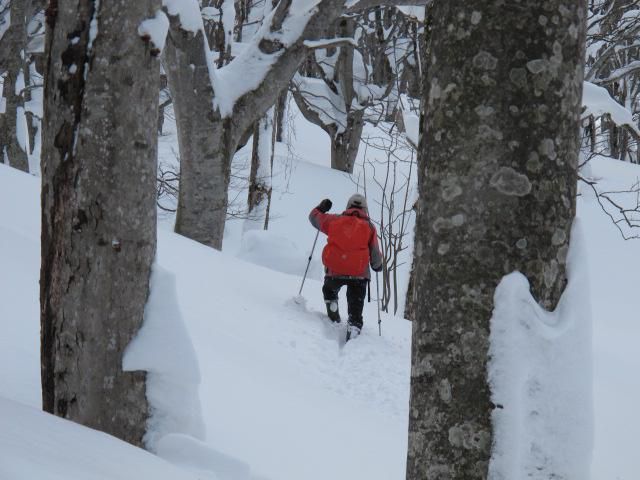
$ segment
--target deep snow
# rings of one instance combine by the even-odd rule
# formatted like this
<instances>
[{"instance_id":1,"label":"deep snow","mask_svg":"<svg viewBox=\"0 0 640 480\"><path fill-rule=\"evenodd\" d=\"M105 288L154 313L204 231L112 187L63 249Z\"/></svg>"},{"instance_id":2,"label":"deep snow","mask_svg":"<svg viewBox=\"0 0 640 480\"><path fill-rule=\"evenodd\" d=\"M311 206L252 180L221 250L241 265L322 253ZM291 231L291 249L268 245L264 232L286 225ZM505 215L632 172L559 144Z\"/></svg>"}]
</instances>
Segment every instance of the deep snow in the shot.
<instances>
[{"instance_id":1,"label":"deep snow","mask_svg":"<svg viewBox=\"0 0 640 480\"><path fill-rule=\"evenodd\" d=\"M309 209L325 196L333 199L337 209L355 189L347 175L327 170L328 160L319 155L326 140L323 133L297 120L299 138L295 144L299 155L309 161L283 162L274 178L274 219L270 233L254 232L242 239L242 221L231 221L222 254L171 233L167 219L160 224L157 265L175 279L176 316L181 317L192 348L200 375L199 410L195 403L185 414L201 421L204 428L202 443L179 432L163 437L156 445L158 456L182 467L182 474L160 459L104 435L37 412L40 402L38 345L39 179L0 165L0 356L0 479L53 479L60 470L71 480L90 478L89 469L100 478L310 479L396 479L404 477L409 379L410 323L383 314L383 337L378 337L375 304L366 304L363 336L344 346L344 326L334 327L324 319L320 288L319 248L303 293L307 302L294 303L314 233L306 218ZM640 366L636 343L640 333L635 300L635 274L640 268L640 242L623 240L587 190L583 189L577 207L584 231L590 298L593 316L594 448L592 480L635 480L640 464L635 440L639 423L640 386L636 376ZM627 188L640 174L637 166L601 159L592 162L589 175L608 189ZM160 150L169 155L174 140L171 135L162 138ZM191 389L198 377L189 375ZM177 355L168 343L167 354ZM183 363L192 374L196 367Z\"/></svg>"}]
</instances>

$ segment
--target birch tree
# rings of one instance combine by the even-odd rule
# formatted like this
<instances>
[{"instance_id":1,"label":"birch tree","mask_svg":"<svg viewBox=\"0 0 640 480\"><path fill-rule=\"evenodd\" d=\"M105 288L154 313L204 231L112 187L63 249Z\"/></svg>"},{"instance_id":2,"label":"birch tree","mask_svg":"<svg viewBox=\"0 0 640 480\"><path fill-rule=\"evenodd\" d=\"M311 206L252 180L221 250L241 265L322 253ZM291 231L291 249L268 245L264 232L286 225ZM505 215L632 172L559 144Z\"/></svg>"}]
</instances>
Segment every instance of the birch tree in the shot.
<instances>
[{"instance_id":1,"label":"birch tree","mask_svg":"<svg viewBox=\"0 0 640 480\"><path fill-rule=\"evenodd\" d=\"M144 372L122 372L123 351L140 327L149 290L149 275L156 248L156 216L155 197L159 63L158 50L140 30L142 22L155 15L160 6L159 0L101 0L60 0L50 3L47 15L45 111L42 181L41 351L43 410L113 435L136 445L141 445L148 413Z\"/></svg>"},{"instance_id":2,"label":"birch tree","mask_svg":"<svg viewBox=\"0 0 640 480\"><path fill-rule=\"evenodd\" d=\"M569 0L525 0L515 3L480 0L435 0L432 5L433 27L423 95L423 134L419 151L419 200L416 230L416 318L413 324L413 338L407 479L486 479L492 444L491 414L493 409L486 373L489 329L495 287L503 276L517 269L530 279L532 293L545 308L554 308L565 285L565 264L571 224L575 213L576 173L579 144L579 120L583 80L586 2Z\"/></svg>"}]
</instances>

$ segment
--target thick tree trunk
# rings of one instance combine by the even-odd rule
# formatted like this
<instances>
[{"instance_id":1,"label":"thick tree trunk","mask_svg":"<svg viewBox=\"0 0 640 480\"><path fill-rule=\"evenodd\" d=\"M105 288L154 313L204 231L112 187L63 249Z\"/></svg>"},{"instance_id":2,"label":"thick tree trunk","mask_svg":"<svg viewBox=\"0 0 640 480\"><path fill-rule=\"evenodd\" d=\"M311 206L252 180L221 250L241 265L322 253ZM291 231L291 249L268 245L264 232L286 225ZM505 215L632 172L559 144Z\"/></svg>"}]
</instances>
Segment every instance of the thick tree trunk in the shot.
<instances>
[{"instance_id":1,"label":"thick tree trunk","mask_svg":"<svg viewBox=\"0 0 640 480\"><path fill-rule=\"evenodd\" d=\"M219 112L213 108L214 93L210 81L204 46L202 31L195 35L180 28L178 18L173 16L165 50L165 69L172 96L177 128L180 156L180 185L175 232L217 249L221 249L228 201L227 194L230 178L230 165L239 138L238 130L232 122L222 119Z\"/></svg>"},{"instance_id":2,"label":"thick tree trunk","mask_svg":"<svg viewBox=\"0 0 640 480\"><path fill-rule=\"evenodd\" d=\"M586 4L569 0L525 0L515 5L483 0L444 0L433 3L433 30L430 59L423 96L424 121L419 160L419 204L416 229L416 318L413 325L412 368L407 479L486 479L492 439L490 393L486 373L489 328L495 287L503 276L517 269L529 278L533 295L547 308L554 307L565 285L565 261L574 212L585 35Z\"/></svg>"},{"instance_id":3,"label":"thick tree trunk","mask_svg":"<svg viewBox=\"0 0 640 480\"><path fill-rule=\"evenodd\" d=\"M123 352L140 327L149 290L149 275L156 248L156 215L155 198L159 61L138 34L138 27L144 19L153 17L160 6L160 0L125 1L59 0L48 10L46 52L48 66L45 84L45 116L43 142L42 177L41 354L43 407L46 411L108 433L134 444L141 446L148 413L144 372L122 372Z\"/></svg>"}]
</instances>

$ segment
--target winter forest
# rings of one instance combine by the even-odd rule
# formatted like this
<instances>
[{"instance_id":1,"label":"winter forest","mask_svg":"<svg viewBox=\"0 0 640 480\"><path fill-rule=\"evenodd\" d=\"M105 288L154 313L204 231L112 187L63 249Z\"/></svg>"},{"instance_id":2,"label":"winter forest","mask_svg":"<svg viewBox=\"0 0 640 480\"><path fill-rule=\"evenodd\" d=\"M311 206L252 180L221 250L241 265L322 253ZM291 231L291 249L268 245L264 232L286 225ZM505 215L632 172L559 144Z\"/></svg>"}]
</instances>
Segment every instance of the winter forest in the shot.
<instances>
[{"instance_id":1,"label":"winter forest","mask_svg":"<svg viewBox=\"0 0 640 480\"><path fill-rule=\"evenodd\" d=\"M638 480L640 321L635 297L640 255L640 2L633 0L0 0L0 480L399 480Z\"/></svg>"}]
</instances>

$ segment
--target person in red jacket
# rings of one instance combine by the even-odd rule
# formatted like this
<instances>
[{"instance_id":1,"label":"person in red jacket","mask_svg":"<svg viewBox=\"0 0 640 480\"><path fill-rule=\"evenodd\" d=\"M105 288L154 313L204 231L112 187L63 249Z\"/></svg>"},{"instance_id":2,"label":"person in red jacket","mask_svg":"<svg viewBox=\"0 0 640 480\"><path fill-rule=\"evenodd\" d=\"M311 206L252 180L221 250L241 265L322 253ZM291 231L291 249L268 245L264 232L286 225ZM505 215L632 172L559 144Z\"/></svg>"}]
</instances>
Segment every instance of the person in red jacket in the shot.
<instances>
[{"instance_id":1,"label":"person in red jacket","mask_svg":"<svg viewBox=\"0 0 640 480\"><path fill-rule=\"evenodd\" d=\"M332 206L331 200L325 199L310 212L309 219L312 225L328 236L327 244L322 251L322 260L325 267L325 278L322 290L329 318L334 322L341 322L338 307L338 293L342 286L347 286L348 317L348 330L351 336L359 334L363 324L362 313L367 285L370 278L369 265L376 273L382 269L382 256L378 244L376 229L369 219L366 200L363 195L356 193L349 198L346 210L341 214L327 214Z\"/></svg>"}]
</instances>

